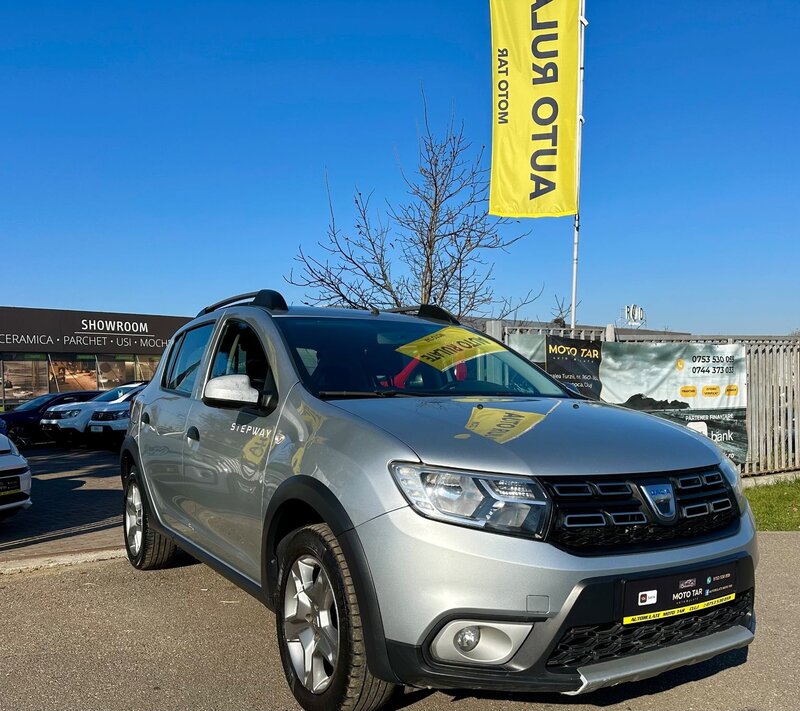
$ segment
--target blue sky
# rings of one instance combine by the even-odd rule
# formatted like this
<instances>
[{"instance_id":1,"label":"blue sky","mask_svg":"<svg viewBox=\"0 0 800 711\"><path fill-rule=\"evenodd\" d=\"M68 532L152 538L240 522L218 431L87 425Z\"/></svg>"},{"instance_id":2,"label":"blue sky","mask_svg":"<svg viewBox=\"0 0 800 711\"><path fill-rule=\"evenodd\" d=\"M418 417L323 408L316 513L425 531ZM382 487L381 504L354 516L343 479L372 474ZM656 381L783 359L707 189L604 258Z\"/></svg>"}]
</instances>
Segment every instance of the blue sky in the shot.
<instances>
[{"instance_id":1,"label":"blue sky","mask_svg":"<svg viewBox=\"0 0 800 711\"><path fill-rule=\"evenodd\" d=\"M398 166L413 167L423 84L436 126L455 108L475 146L490 143L491 69L488 0L456 0L139 3L1 1L0 6L0 241L4 275L0 303L10 305L185 314L228 294L277 286L296 301L303 293L282 283L299 244L312 248L328 224L323 172L327 169L340 223L349 221L353 186L396 200L403 192ZM588 0L579 321L599 325L615 320L626 302L645 305L650 326L703 333L783 333L800 326L799 247L797 220L800 87L796 74L800 5L796 0L678 0L668 3ZM514 296L544 285L544 294L525 315L549 319L554 295L570 293L571 219L525 220L533 234L498 259L496 291Z\"/></svg>"}]
</instances>

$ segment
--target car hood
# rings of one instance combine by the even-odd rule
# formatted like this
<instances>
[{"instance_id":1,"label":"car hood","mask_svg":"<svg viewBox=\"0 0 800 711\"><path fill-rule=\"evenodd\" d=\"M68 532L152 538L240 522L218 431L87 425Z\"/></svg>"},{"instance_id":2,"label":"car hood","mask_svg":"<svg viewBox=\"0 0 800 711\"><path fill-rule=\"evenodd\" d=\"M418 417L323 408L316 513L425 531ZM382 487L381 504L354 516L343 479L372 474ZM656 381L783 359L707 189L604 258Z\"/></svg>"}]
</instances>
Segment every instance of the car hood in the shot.
<instances>
[{"instance_id":1,"label":"car hood","mask_svg":"<svg viewBox=\"0 0 800 711\"><path fill-rule=\"evenodd\" d=\"M82 410L97 408L101 403L81 402L75 402L71 403L68 403L45 408L44 413L50 410L55 411Z\"/></svg>"},{"instance_id":2,"label":"car hood","mask_svg":"<svg viewBox=\"0 0 800 711\"><path fill-rule=\"evenodd\" d=\"M122 411L129 410L131 406L130 400L125 402L112 404L98 404L94 409L94 413L101 412L107 412Z\"/></svg>"},{"instance_id":3,"label":"car hood","mask_svg":"<svg viewBox=\"0 0 800 711\"><path fill-rule=\"evenodd\" d=\"M335 400L333 404L381 428L407 444L425 464L520 475L574 475L651 473L717 465L721 458L716 446L704 437L682 426L657 417L607 404L573 399L535 398L394 398L387 399Z\"/></svg>"}]
</instances>

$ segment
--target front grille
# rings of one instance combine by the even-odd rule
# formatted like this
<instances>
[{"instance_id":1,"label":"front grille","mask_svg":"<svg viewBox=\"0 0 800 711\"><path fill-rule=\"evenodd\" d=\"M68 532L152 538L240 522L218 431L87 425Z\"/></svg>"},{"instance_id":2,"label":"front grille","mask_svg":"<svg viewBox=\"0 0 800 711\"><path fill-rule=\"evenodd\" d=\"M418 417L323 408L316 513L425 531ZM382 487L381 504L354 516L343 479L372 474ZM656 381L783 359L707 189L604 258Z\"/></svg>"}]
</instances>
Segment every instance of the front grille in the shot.
<instances>
[{"instance_id":1,"label":"front grille","mask_svg":"<svg viewBox=\"0 0 800 711\"><path fill-rule=\"evenodd\" d=\"M60 411L58 410L54 410L45 412L43 419L55 420L66 419L71 411L69 410Z\"/></svg>"},{"instance_id":2,"label":"front grille","mask_svg":"<svg viewBox=\"0 0 800 711\"><path fill-rule=\"evenodd\" d=\"M697 471L635 476L549 477L541 480L553 502L554 514L546 540L580 555L595 555L670 547L726 533L735 526L739 513L734 494L723 475L716 468ZM677 515L673 521L663 522L647 502L640 486L655 482L672 484Z\"/></svg>"},{"instance_id":3,"label":"front grille","mask_svg":"<svg viewBox=\"0 0 800 711\"><path fill-rule=\"evenodd\" d=\"M92 417L92 420L97 421L110 421L116 419L114 416L117 413L113 412L95 412Z\"/></svg>"},{"instance_id":4,"label":"front grille","mask_svg":"<svg viewBox=\"0 0 800 711\"><path fill-rule=\"evenodd\" d=\"M573 668L628 656L656 648L676 644L712 634L739 624L746 624L746 617L753 609L753 591L749 590L730 603L691 614L630 625L616 623L575 627L566 631L548 659L547 667Z\"/></svg>"}]
</instances>

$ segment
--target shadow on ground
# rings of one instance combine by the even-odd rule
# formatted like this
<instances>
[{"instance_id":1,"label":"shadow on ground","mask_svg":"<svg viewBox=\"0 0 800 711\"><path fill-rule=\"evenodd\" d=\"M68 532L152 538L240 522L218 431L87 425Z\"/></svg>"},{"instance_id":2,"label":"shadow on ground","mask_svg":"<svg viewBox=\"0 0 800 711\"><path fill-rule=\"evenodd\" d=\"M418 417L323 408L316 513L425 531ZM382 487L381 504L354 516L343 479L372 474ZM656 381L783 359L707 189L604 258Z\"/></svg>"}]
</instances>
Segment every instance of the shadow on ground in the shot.
<instances>
[{"instance_id":1,"label":"shadow on ground","mask_svg":"<svg viewBox=\"0 0 800 711\"><path fill-rule=\"evenodd\" d=\"M79 448L67 450L53 446L28 450L24 453L30 464L33 476L32 494L33 506L0 524L0 552L16 550L29 546L73 537L88 533L118 528L121 522L122 498L116 453Z\"/></svg>"}]
</instances>

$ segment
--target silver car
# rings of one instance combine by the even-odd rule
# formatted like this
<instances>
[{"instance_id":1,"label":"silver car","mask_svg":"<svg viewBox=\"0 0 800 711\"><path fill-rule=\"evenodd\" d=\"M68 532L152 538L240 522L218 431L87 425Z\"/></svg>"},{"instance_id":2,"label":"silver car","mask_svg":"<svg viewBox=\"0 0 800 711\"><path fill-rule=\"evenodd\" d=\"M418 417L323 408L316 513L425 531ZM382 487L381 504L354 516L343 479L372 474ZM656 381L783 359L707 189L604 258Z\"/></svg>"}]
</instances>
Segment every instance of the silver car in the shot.
<instances>
[{"instance_id":1,"label":"silver car","mask_svg":"<svg viewBox=\"0 0 800 711\"><path fill-rule=\"evenodd\" d=\"M275 611L278 643L287 682L304 709L378 709L399 686L577 693L647 677L748 645L753 640L756 533L737 470L709 440L685 428L651 416L580 398L499 342L461 324L445 310L424 305L406 313L292 307L275 291L265 290L209 306L174 336L154 378L135 401L121 459L125 495L124 530L129 560L140 570L166 566L179 546L210 565Z\"/></svg>"},{"instance_id":2,"label":"silver car","mask_svg":"<svg viewBox=\"0 0 800 711\"><path fill-rule=\"evenodd\" d=\"M32 505L31 496L32 475L27 462L21 455L15 444L4 435L0 434L0 523Z\"/></svg>"}]
</instances>

